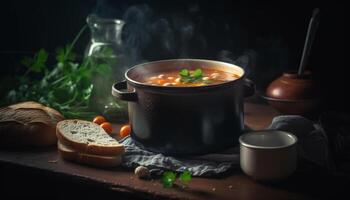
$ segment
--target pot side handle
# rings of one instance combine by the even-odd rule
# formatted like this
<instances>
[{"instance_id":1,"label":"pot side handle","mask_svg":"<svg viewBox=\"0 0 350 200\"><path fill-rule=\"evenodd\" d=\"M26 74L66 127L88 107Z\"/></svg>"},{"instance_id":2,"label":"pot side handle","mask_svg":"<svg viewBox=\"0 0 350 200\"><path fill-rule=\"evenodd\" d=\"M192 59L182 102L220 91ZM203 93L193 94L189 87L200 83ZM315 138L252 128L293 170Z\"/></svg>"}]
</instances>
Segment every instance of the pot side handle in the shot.
<instances>
[{"instance_id":1,"label":"pot side handle","mask_svg":"<svg viewBox=\"0 0 350 200\"><path fill-rule=\"evenodd\" d=\"M132 90L134 91L124 91L122 90L127 90L127 84L126 80L123 80L123 81L113 84L112 89L112 95L117 98L121 100L128 101L137 101L137 94L135 89Z\"/></svg>"},{"instance_id":2,"label":"pot side handle","mask_svg":"<svg viewBox=\"0 0 350 200\"><path fill-rule=\"evenodd\" d=\"M256 89L255 88L255 84L252 80L245 78L244 81L244 97L249 97L254 95Z\"/></svg>"}]
</instances>

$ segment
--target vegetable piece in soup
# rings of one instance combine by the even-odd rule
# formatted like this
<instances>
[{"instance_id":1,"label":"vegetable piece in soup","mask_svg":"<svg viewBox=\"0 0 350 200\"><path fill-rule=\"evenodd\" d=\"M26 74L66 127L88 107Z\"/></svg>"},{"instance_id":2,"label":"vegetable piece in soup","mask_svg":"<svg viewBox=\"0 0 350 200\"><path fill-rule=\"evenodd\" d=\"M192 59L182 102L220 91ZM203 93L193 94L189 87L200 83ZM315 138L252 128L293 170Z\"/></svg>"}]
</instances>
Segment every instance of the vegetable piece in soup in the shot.
<instances>
[{"instance_id":1,"label":"vegetable piece in soup","mask_svg":"<svg viewBox=\"0 0 350 200\"><path fill-rule=\"evenodd\" d=\"M145 82L148 84L162 86L172 86L181 87L202 86L209 85L218 84L238 79L240 76L236 74L217 70L209 69L201 69L199 68L194 70L187 69L183 69L179 71L176 70L172 71L164 72L156 74L152 74L151 76L146 77Z\"/></svg>"}]
</instances>

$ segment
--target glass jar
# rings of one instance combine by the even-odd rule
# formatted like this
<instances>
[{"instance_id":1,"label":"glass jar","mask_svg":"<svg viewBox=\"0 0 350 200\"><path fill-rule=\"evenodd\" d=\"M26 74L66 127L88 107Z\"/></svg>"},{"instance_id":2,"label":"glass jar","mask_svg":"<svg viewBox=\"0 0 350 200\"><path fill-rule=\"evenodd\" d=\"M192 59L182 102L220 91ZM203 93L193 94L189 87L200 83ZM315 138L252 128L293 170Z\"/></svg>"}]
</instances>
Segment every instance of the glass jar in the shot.
<instances>
[{"instance_id":1,"label":"glass jar","mask_svg":"<svg viewBox=\"0 0 350 200\"><path fill-rule=\"evenodd\" d=\"M125 122L128 120L127 111L127 104L124 102L116 100L111 96L111 87L113 83L124 79L124 73L126 69L125 58L123 51L123 46L121 37L124 24L125 24L123 20L101 18L95 15L91 15L87 17L87 22L91 35L90 41L85 51L85 57L89 57L92 64L99 73L92 77L94 85L94 91L92 99L95 107L97 111L105 116L110 120L114 122Z\"/></svg>"}]
</instances>

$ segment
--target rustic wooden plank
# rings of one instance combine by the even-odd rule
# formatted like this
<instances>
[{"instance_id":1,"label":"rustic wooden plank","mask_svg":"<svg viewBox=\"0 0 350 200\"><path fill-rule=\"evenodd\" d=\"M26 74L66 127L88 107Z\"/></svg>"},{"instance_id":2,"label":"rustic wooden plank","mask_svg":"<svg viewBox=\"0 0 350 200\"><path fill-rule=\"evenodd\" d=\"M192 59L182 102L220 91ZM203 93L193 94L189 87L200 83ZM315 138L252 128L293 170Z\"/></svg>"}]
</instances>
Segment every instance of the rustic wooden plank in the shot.
<instances>
[{"instance_id":1,"label":"rustic wooden plank","mask_svg":"<svg viewBox=\"0 0 350 200\"><path fill-rule=\"evenodd\" d=\"M282 199L287 196L290 199L300 199L304 195L297 194L280 189L258 183L248 178L239 171L236 171L227 177L217 179L195 178L190 182L187 189L183 189L180 187L176 187L169 189L164 188L158 180L148 181L150 180L141 180L135 177L132 172L118 168L111 170L98 169L84 166L64 161L58 155L55 149L43 152L12 152L0 151L1 162L11 163L17 165L24 166L28 168L38 169L57 177L74 179L77 182L95 184L99 187L106 187L119 192L124 192L142 196L147 199L157 198L182 199L231 199L233 196L236 199L245 199L256 198L257 193L261 194L263 199Z\"/></svg>"}]
</instances>

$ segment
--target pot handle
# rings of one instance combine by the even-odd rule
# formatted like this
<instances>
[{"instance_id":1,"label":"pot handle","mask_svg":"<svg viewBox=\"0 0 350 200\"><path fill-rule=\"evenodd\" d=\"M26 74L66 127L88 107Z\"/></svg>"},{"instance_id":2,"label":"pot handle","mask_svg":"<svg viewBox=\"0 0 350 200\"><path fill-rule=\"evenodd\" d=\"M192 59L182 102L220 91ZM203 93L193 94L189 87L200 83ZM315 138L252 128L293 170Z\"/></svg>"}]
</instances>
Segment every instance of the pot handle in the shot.
<instances>
[{"instance_id":1,"label":"pot handle","mask_svg":"<svg viewBox=\"0 0 350 200\"><path fill-rule=\"evenodd\" d=\"M253 95L254 95L256 89L255 88L255 84L252 80L245 78L244 81L244 97L249 97Z\"/></svg>"},{"instance_id":2,"label":"pot handle","mask_svg":"<svg viewBox=\"0 0 350 200\"><path fill-rule=\"evenodd\" d=\"M137 101L137 94L135 89L134 89L131 91L121 91L127 89L127 84L126 80L125 80L118 82L114 84L113 83L112 90L112 95L117 98L121 100L128 101Z\"/></svg>"}]
</instances>

